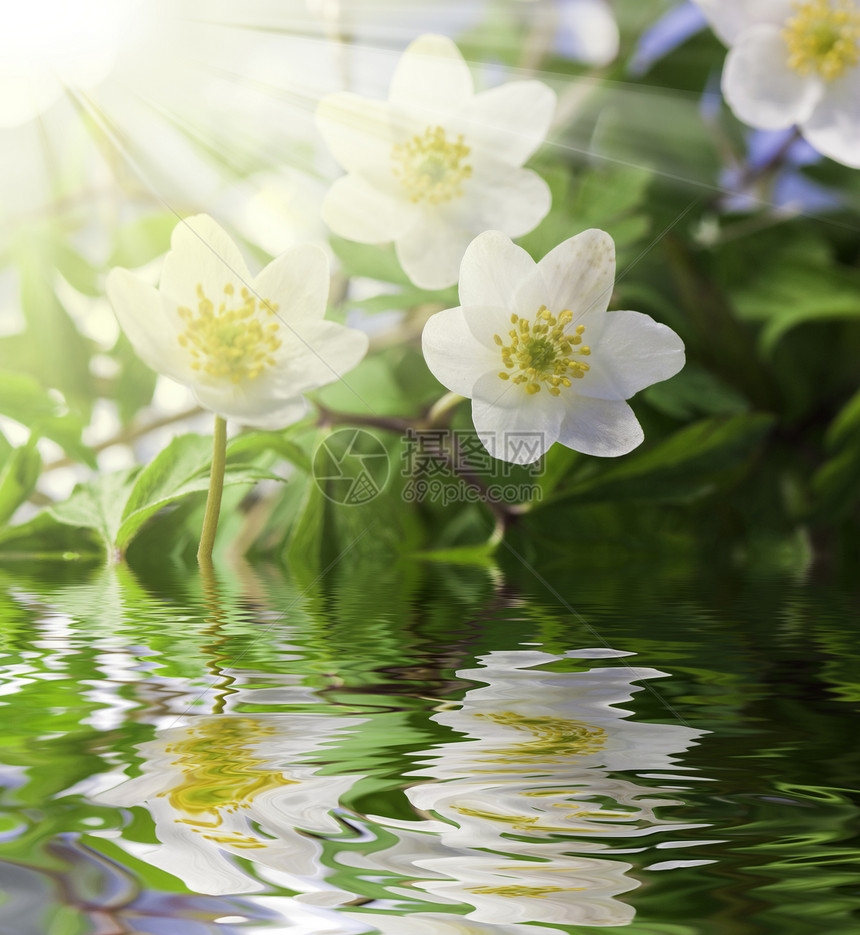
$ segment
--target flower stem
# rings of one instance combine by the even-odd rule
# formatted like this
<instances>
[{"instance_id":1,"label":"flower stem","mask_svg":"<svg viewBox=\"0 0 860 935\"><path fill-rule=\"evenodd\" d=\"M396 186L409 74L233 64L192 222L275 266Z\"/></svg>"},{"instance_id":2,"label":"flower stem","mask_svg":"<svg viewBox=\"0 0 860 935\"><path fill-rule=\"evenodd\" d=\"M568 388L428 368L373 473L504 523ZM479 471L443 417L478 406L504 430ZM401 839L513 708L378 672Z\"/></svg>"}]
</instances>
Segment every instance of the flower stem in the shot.
<instances>
[{"instance_id":1,"label":"flower stem","mask_svg":"<svg viewBox=\"0 0 860 935\"><path fill-rule=\"evenodd\" d=\"M213 453L209 488L202 531L197 556L199 565L211 565L212 555L220 510L226 459L226 419L216 415L213 440Z\"/></svg>"},{"instance_id":2,"label":"flower stem","mask_svg":"<svg viewBox=\"0 0 860 935\"><path fill-rule=\"evenodd\" d=\"M431 427L436 427L442 425L454 408L464 401L464 397L454 392L449 392L440 398L430 409L427 415L427 424Z\"/></svg>"}]
</instances>

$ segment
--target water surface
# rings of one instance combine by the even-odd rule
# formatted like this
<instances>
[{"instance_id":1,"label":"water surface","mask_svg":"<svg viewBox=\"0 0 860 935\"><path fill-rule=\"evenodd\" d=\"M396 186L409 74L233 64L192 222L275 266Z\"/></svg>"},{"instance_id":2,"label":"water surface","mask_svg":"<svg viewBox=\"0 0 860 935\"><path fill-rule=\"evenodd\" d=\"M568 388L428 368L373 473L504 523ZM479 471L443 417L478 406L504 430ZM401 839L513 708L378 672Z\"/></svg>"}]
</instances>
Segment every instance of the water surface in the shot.
<instances>
[{"instance_id":1,"label":"water surface","mask_svg":"<svg viewBox=\"0 0 860 935\"><path fill-rule=\"evenodd\" d=\"M0 907L0 932L28 935L253 933L486 933L595 932L611 926L634 935L783 935L858 932L856 702L859 697L855 594L819 584L666 575L627 580L591 574L587 583L536 578L515 584L495 569L409 565L301 582L268 567L201 577L190 571L134 574L129 568L10 568L2 580L0 686L4 711L0 844L5 900Z\"/></svg>"}]
</instances>

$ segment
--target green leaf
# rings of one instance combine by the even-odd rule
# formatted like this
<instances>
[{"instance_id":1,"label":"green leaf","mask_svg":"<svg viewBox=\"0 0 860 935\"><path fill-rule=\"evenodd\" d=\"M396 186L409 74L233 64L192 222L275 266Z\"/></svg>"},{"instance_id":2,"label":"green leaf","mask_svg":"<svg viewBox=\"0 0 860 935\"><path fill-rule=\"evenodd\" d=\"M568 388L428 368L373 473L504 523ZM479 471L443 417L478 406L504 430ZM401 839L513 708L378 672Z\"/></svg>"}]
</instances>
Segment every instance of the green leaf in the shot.
<instances>
[{"instance_id":1,"label":"green leaf","mask_svg":"<svg viewBox=\"0 0 860 935\"><path fill-rule=\"evenodd\" d=\"M635 499L652 500L682 500L705 493L722 472L738 466L751 456L775 421L772 416L760 413L749 413L726 418L715 418L704 420L682 429L651 449L628 456L621 461L578 483L574 487L536 505L534 511L559 502Z\"/></svg>"},{"instance_id":2,"label":"green leaf","mask_svg":"<svg viewBox=\"0 0 860 935\"><path fill-rule=\"evenodd\" d=\"M732 294L733 301L740 317L763 323L760 342L763 353L770 355L784 334L799 325L811 322L860 317L860 275L856 271L838 267L826 256L822 257L818 252L801 253L792 245L769 259L747 283Z\"/></svg>"},{"instance_id":3,"label":"green leaf","mask_svg":"<svg viewBox=\"0 0 860 935\"><path fill-rule=\"evenodd\" d=\"M137 219L121 228L116 237L113 251L108 261L108 266L119 266L133 269L142 266L166 252L169 248L171 235L179 220L174 213L162 212Z\"/></svg>"},{"instance_id":4,"label":"green leaf","mask_svg":"<svg viewBox=\"0 0 860 935\"><path fill-rule=\"evenodd\" d=\"M124 333L120 333L112 354L119 364L119 371L111 384L110 393L117 406L120 419L124 425L130 423L139 410L151 402L156 384L157 374L140 359Z\"/></svg>"},{"instance_id":5,"label":"green leaf","mask_svg":"<svg viewBox=\"0 0 860 935\"><path fill-rule=\"evenodd\" d=\"M334 236L330 239L332 249L340 262L344 273L349 277L363 277L413 288L411 282L401 268L392 245L383 246L362 244Z\"/></svg>"},{"instance_id":6,"label":"green leaf","mask_svg":"<svg viewBox=\"0 0 860 935\"><path fill-rule=\"evenodd\" d=\"M664 414L686 421L698 415L732 415L749 410L749 404L743 395L714 375L690 362L683 370L670 379L653 385L642 391L641 396L653 407Z\"/></svg>"},{"instance_id":7,"label":"green leaf","mask_svg":"<svg viewBox=\"0 0 860 935\"><path fill-rule=\"evenodd\" d=\"M41 458L35 446L35 439L31 437L28 443L14 450L0 470L0 525L5 524L12 516L20 505L25 502L35 488L41 469Z\"/></svg>"},{"instance_id":8,"label":"green leaf","mask_svg":"<svg viewBox=\"0 0 860 935\"><path fill-rule=\"evenodd\" d=\"M230 440L227 446L227 453L228 461L240 457L244 460L264 452L273 452L285 460L295 465L305 472L309 472L311 468L311 462L309 454L296 442L282 432L266 431L250 431L242 434Z\"/></svg>"},{"instance_id":9,"label":"green leaf","mask_svg":"<svg viewBox=\"0 0 860 935\"><path fill-rule=\"evenodd\" d=\"M113 541L120 551L124 551L143 523L163 507L189 494L208 492L212 444L211 437L188 434L176 438L148 465L140 472L127 498ZM225 470L224 485L252 484L265 478L279 479L268 473L245 465L230 465Z\"/></svg>"},{"instance_id":10,"label":"green leaf","mask_svg":"<svg viewBox=\"0 0 860 935\"><path fill-rule=\"evenodd\" d=\"M48 438L60 445L68 455L94 468L96 464L94 453L80 440L84 421L68 410L64 403L53 396L34 378L24 373L0 373L0 399L2 403L2 413L30 429L34 436Z\"/></svg>"},{"instance_id":11,"label":"green leaf","mask_svg":"<svg viewBox=\"0 0 860 935\"><path fill-rule=\"evenodd\" d=\"M54 289L53 250L50 240L33 235L20 238L15 245L15 256L20 282L20 300L27 324L21 343L7 338L4 364L12 371L29 373L39 379L44 385L60 389L67 399L73 399L82 406L88 405L92 397L93 381L89 367L92 345L80 333L59 300Z\"/></svg>"},{"instance_id":12,"label":"green leaf","mask_svg":"<svg viewBox=\"0 0 860 935\"><path fill-rule=\"evenodd\" d=\"M860 390L858 390L836 416L829 427L826 437L826 443L829 449L836 450L853 438L860 437Z\"/></svg>"},{"instance_id":13,"label":"green leaf","mask_svg":"<svg viewBox=\"0 0 860 935\"><path fill-rule=\"evenodd\" d=\"M645 198L653 174L645 169L604 165L585 172L576 181L567 167L554 166L542 172L550 187L552 195L552 207L548 215L535 230L519 239L519 243L536 260L541 258L561 242L586 229L597 228L607 231L613 238L617 249L621 250L639 240L649 231L648 217L637 213Z\"/></svg>"},{"instance_id":14,"label":"green leaf","mask_svg":"<svg viewBox=\"0 0 860 935\"><path fill-rule=\"evenodd\" d=\"M138 467L102 475L87 484L78 485L67 501L48 508L47 512L61 523L93 530L99 535L106 551L112 555L122 520L123 510L134 483Z\"/></svg>"},{"instance_id":15,"label":"green leaf","mask_svg":"<svg viewBox=\"0 0 860 935\"><path fill-rule=\"evenodd\" d=\"M93 530L99 535L108 554L123 554L143 524L161 509L191 494L203 494L208 490L212 440L204 436L190 434L177 437L147 466L100 476L87 484L79 485L66 502L49 508L49 512L58 522ZM230 464L225 471L224 485L251 484L266 478L280 479L255 467L242 464Z\"/></svg>"},{"instance_id":16,"label":"green leaf","mask_svg":"<svg viewBox=\"0 0 860 935\"><path fill-rule=\"evenodd\" d=\"M816 498L814 515L819 516L824 515L837 518L843 518L850 514L860 499L860 441L844 449L824 463L812 478L812 490Z\"/></svg>"},{"instance_id":17,"label":"green leaf","mask_svg":"<svg viewBox=\"0 0 860 935\"><path fill-rule=\"evenodd\" d=\"M58 520L47 511L43 511L26 523L0 528L0 550L4 561L17 558L22 560L39 559L58 559L73 560L81 558L98 556L100 552L100 542L91 529L83 529L73 524L66 524Z\"/></svg>"}]
</instances>

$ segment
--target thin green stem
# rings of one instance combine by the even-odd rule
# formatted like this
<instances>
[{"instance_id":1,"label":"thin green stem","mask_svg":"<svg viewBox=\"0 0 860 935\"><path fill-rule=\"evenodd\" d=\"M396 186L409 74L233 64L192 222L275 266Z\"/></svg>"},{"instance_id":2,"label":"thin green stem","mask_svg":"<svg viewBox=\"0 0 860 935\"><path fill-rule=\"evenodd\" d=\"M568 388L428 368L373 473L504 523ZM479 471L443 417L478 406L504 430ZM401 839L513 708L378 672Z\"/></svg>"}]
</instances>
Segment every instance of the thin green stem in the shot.
<instances>
[{"instance_id":1,"label":"thin green stem","mask_svg":"<svg viewBox=\"0 0 860 935\"><path fill-rule=\"evenodd\" d=\"M209 488L201 537L197 555L200 566L211 565L214 544L220 512L226 459L226 419L216 415L213 440L213 454Z\"/></svg>"},{"instance_id":2,"label":"thin green stem","mask_svg":"<svg viewBox=\"0 0 860 935\"><path fill-rule=\"evenodd\" d=\"M436 427L444 425L451 412L462 402L464 401L464 397L454 392L449 392L440 398L429 410L426 421L429 427Z\"/></svg>"}]
</instances>

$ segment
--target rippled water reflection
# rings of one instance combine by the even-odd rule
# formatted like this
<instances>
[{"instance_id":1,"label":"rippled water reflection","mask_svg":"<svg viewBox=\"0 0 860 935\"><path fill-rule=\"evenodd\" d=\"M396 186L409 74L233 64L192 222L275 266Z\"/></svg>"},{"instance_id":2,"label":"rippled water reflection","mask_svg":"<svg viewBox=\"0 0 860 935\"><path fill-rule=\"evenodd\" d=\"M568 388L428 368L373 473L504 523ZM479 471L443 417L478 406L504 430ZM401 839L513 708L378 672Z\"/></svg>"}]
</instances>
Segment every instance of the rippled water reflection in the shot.
<instances>
[{"instance_id":1,"label":"rippled water reflection","mask_svg":"<svg viewBox=\"0 0 860 935\"><path fill-rule=\"evenodd\" d=\"M0 931L22 935L148 933L460 933L584 932L612 926L643 935L819 932L846 933L853 930L850 826L857 821L846 709L858 696L845 639L855 622L836 600L818 617L820 595L803 588L705 596L682 584L670 593L593 590L567 596L578 612L547 597L515 590L485 570L391 570L370 582L298 585L275 573L249 572L215 580L185 574L148 587L122 567L63 584L18 574L0 606L3 646L0 688L5 715L0 843L6 901L0 905Z\"/></svg>"}]
</instances>

